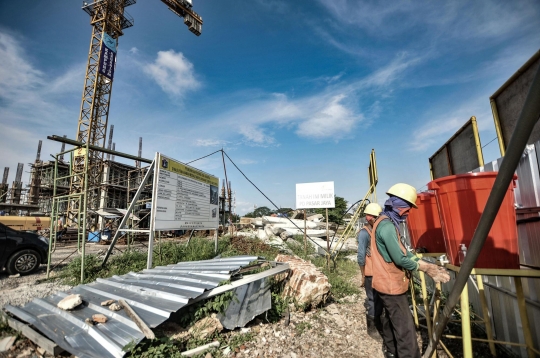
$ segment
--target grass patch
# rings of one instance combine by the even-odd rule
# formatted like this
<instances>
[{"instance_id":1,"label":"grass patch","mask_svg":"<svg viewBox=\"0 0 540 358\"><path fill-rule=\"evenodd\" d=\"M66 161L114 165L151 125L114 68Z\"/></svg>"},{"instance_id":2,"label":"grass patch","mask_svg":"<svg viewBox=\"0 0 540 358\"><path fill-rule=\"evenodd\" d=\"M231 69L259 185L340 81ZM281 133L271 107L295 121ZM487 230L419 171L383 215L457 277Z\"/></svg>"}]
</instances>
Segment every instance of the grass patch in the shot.
<instances>
[{"instance_id":1,"label":"grass patch","mask_svg":"<svg viewBox=\"0 0 540 358\"><path fill-rule=\"evenodd\" d=\"M159 246L155 247L153 259L154 267L188 261L206 260L215 257L215 244L213 240L209 240L205 238L193 237L189 244L174 242L167 242L163 243ZM147 262L147 253L136 251L127 251L119 255L112 256L106 266L102 268L102 259L94 255L87 255L85 258L85 279L83 283L89 283L94 281L98 278L104 278L111 277L115 275L122 275L132 271L138 272L146 268ZM74 285L80 284L81 257L77 257L64 267L58 276L65 284ZM220 239L218 242L218 254L228 249L229 245L229 239Z\"/></svg>"},{"instance_id":2,"label":"grass patch","mask_svg":"<svg viewBox=\"0 0 540 358\"><path fill-rule=\"evenodd\" d=\"M308 322L300 322L295 326L295 330L298 335L302 335L305 331L311 329L312 327L312 325Z\"/></svg>"},{"instance_id":3,"label":"grass patch","mask_svg":"<svg viewBox=\"0 0 540 358\"><path fill-rule=\"evenodd\" d=\"M303 236L298 235L286 241L288 248L297 256L312 263L318 268L327 276L329 281L332 286L331 293L334 298L339 299L349 295L360 293L360 288L351 281L358 274L359 268L357 263L344 257L349 253L340 253L336 260L335 267L331 261L329 270L326 265L326 257L316 255L316 251L314 247L308 243L307 248L307 253L304 249Z\"/></svg>"}]
</instances>

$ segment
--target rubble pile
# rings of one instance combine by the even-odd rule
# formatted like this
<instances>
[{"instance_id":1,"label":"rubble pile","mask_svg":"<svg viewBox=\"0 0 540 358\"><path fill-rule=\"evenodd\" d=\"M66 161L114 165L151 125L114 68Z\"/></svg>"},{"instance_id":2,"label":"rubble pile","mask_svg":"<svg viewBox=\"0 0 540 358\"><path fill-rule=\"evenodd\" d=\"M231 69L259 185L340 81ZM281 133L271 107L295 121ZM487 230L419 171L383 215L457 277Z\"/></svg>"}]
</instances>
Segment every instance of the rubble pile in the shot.
<instances>
[{"instance_id":1,"label":"rubble pile","mask_svg":"<svg viewBox=\"0 0 540 358\"><path fill-rule=\"evenodd\" d=\"M249 236L256 237L266 243L284 250L288 251L287 246L283 243L294 236L304 236L304 225L306 228L306 233L309 238L308 242L316 249L319 254L326 254L321 248L327 249L327 239L326 221L323 215L319 214L315 214L307 217L305 223L302 211L294 211L290 217L264 216L257 218L241 218L240 223L241 230L235 234L239 236ZM337 233L338 225L334 223L328 223L329 228L328 235L331 241L334 237L332 248L333 248L338 237ZM357 250L356 238L350 238L341 248L340 244L340 250Z\"/></svg>"}]
</instances>

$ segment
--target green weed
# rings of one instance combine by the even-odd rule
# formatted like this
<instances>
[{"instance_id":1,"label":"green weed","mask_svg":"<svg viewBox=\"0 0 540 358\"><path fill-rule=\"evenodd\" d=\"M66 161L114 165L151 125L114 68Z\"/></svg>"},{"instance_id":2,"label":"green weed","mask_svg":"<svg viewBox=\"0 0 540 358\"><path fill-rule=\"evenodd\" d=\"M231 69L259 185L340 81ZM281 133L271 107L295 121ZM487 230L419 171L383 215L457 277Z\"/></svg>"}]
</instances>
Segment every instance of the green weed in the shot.
<instances>
[{"instance_id":1,"label":"green weed","mask_svg":"<svg viewBox=\"0 0 540 358\"><path fill-rule=\"evenodd\" d=\"M305 331L311 329L312 327L312 325L308 322L300 322L295 326L295 330L298 335L302 335Z\"/></svg>"}]
</instances>

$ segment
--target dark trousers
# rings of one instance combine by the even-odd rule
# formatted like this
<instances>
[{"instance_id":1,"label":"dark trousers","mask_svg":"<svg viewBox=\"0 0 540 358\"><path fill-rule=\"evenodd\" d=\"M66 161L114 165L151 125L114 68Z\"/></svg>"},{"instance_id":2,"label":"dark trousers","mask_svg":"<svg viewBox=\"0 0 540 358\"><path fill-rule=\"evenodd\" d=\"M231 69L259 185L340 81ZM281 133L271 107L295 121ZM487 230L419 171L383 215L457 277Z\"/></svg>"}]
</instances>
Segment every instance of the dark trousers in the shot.
<instances>
[{"instance_id":1,"label":"dark trousers","mask_svg":"<svg viewBox=\"0 0 540 358\"><path fill-rule=\"evenodd\" d=\"M400 358L421 358L416 335L416 330L414 324L412 315L410 311L406 293L398 295L389 295L378 292L376 299L382 301L384 309L384 315L381 317L383 341L387 351L395 355Z\"/></svg>"},{"instance_id":2,"label":"dark trousers","mask_svg":"<svg viewBox=\"0 0 540 358\"><path fill-rule=\"evenodd\" d=\"M367 311L367 315L375 319L375 320L379 320L382 314L383 310L383 304L381 300L376 298L379 293L372 288L372 282L373 276L365 276L364 286L367 298L367 303L366 307Z\"/></svg>"}]
</instances>

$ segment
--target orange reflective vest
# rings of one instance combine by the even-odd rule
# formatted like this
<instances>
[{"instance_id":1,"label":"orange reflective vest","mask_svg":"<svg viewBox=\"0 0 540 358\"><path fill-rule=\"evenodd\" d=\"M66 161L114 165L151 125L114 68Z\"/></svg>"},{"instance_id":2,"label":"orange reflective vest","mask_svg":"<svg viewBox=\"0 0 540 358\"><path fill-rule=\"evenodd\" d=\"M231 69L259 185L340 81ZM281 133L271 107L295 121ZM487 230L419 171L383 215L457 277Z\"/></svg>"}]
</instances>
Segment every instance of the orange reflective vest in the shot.
<instances>
[{"instance_id":1,"label":"orange reflective vest","mask_svg":"<svg viewBox=\"0 0 540 358\"><path fill-rule=\"evenodd\" d=\"M371 231L371 252L372 272L373 276L372 287L379 292L385 294L396 295L404 293L408 290L409 285L409 281L404 270L395 265L394 262L387 263L379 252L376 243L376 231L380 222L389 218L381 214L375 222ZM399 231L396 229L399 244L404 254L406 255L406 249L399 239L400 237Z\"/></svg>"}]
</instances>

